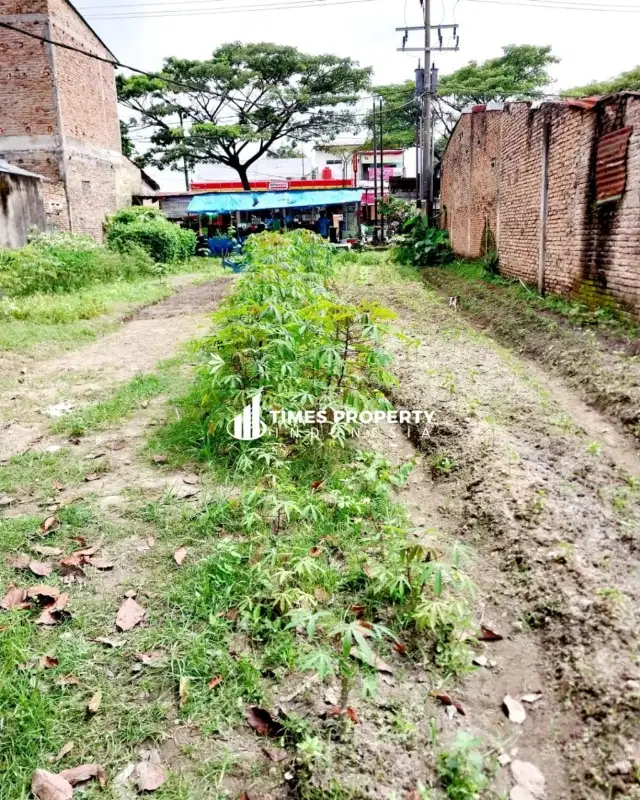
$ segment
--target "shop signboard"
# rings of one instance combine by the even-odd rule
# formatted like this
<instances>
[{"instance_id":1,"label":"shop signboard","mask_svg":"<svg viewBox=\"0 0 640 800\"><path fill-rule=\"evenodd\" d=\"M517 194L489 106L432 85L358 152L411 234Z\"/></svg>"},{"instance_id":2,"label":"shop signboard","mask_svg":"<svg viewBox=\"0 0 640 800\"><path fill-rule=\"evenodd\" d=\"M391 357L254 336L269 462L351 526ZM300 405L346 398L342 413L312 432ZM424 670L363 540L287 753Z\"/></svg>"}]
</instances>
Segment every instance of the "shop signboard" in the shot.
<instances>
[{"instance_id":1,"label":"shop signboard","mask_svg":"<svg viewBox=\"0 0 640 800\"><path fill-rule=\"evenodd\" d=\"M268 191L288 191L289 187L289 182L286 180L270 180L268 186Z\"/></svg>"}]
</instances>

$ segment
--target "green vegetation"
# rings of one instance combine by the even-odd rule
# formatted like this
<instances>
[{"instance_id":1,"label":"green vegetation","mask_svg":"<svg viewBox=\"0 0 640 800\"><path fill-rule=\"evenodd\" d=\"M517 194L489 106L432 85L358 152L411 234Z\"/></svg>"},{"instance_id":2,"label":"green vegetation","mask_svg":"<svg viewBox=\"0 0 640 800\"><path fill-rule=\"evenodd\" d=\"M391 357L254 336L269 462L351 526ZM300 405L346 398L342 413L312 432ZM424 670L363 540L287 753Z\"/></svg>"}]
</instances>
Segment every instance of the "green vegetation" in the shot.
<instances>
[{"instance_id":1,"label":"green vegetation","mask_svg":"<svg viewBox=\"0 0 640 800\"><path fill-rule=\"evenodd\" d=\"M464 731L460 731L457 736L450 750L443 752L440 756L438 767L440 779L448 797L452 800L473 800L479 797L481 792L488 787L489 783L487 775L487 760L478 749L480 742Z\"/></svg>"},{"instance_id":2,"label":"green vegetation","mask_svg":"<svg viewBox=\"0 0 640 800\"><path fill-rule=\"evenodd\" d=\"M425 215L417 214L402 222L399 234L393 238L394 250L393 254L396 261L401 264L419 267L429 267L438 266L449 263L455 259L449 240L448 232L439 228L430 227Z\"/></svg>"},{"instance_id":3,"label":"green vegetation","mask_svg":"<svg viewBox=\"0 0 640 800\"><path fill-rule=\"evenodd\" d=\"M127 252L143 250L156 264L169 265L179 264L187 261L194 256L197 236L194 232L180 227L168 221L165 215L157 209L142 206L122 209L108 219L105 226L107 242L110 248L126 257Z\"/></svg>"},{"instance_id":4,"label":"green vegetation","mask_svg":"<svg viewBox=\"0 0 640 800\"><path fill-rule=\"evenodd\" d=\"M633 69L622 73L615 77L604 81L594 81L583 86L575 87L565 90L561 92L562 96L567 97L579 97L599 95L605 95L623 91L640 91L640 65Z\"/></svg>"}]
</instances>

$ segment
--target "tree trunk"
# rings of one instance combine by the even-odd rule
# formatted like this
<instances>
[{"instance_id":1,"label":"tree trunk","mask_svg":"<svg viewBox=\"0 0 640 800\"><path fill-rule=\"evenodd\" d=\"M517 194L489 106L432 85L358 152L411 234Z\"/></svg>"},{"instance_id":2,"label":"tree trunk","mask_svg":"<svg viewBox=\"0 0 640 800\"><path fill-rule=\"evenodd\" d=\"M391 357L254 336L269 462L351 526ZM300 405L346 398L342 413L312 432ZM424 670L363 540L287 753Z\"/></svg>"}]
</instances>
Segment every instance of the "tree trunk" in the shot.
<instances>
[{"instance_id":1,"label":"tree trunk","mask_svg":"<svg viewBox=\"0 0 640 800\"><path fill-rule=\"evenodd\" d=\"M246 191L250 191L251 188L249 179L248 178L248 168L246 165L238 164L233 167L237 172L239 176L242 183L243 189Z\"/></svg>"}]
</instances>

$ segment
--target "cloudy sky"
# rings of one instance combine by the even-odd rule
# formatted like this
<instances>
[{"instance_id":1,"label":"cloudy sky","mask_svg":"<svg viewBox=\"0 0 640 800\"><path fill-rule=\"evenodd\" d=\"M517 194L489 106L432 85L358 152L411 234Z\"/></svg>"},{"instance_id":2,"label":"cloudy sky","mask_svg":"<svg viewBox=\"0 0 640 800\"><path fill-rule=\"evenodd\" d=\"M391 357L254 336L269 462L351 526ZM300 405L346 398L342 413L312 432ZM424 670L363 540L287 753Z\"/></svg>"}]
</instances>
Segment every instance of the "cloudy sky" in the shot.
<instances>
[{"instance_id":1,"label":"cloudy sky","mask_svg":"<svg viewBox=\"0 0 640 800\"><path fill-rule=\"evenodd\" d=\"M374 69L376 82L395 82L411 77L417 55L395 52L401 38L394 27L421 24L420 0L156 0L76 0L78 7L121 60L151 70L159 67L164 56L206 58L217 45L230 41L271 41L295 46L312 53L329 52L349 56ZM433 23L460 23L460 52L439 54L437 60L443 74L472 60L481 60L500 54L501 46L510 43L550 44L562 62L552 70L560 88L612 76L637 65L639 58L640 13L619 13L612 10L623 6L640 12L640 0L513 0L432 0ZM420 33L414 33L408 45L420 46ZM605 5L610 11L577 9L576 5L600 8ZM304 5L277 11L273 6Z\"/></svg>"}]
</instances>

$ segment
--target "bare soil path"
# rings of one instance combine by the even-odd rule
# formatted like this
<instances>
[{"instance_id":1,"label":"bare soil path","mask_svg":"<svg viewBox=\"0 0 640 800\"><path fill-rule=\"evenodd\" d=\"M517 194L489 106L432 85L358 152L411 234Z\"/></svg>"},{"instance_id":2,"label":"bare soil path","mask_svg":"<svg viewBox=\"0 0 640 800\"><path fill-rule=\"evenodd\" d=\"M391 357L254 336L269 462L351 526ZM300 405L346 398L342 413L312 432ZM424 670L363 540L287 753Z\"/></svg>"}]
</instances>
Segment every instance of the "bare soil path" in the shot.
<instances>
[{"instance_id":1,"label":"bare soil path","mask_svg":"<svg viewBox=\"0 0 640 800\"><path fill-rule=\"evenodd\" d=\"M397 329L405 338L389 344L395 358L390 369L400 382L392 392L396 408L435 410L432 429L407 431L423 454L431 493L420 512L429 520L475 550L473 576L479 589L478 613L500 628L506 640L495 644L497 669L476 674L460 692L472 723L494 736L505 724L500 707L503 694L541 691L543 695L516 736L516 746L547 773L552 798L640 798L636 771L640 761L638 636L640 520L639 461L635 445L564 385L475 330L419 279L400 278L392 267L355 268L348 277L348 295L376 301L398 312Z\"/></svg>"},{"instance_id":2,"label":"bare soil path","mask_svg":"<svg viewBox=\"0 0 640 800\"><path fill-rule=\"evenodd\" d=\"M70 407L77 407L89 402L138 374L150 371L158 362L171 356L184 344L205 330L208 322L207 314L213 310L226 291L231 278L223 277L211 282L179 289L176 294L161 302L143 309L135 314L117 330L80 349L47 361L31 363L18 384L0 396L0 413L4 421L0 422L0 460L5 460L24 451L41 437L49 418L43 415L49 407L62 403Z\"/></svg>"}]
</instances>

